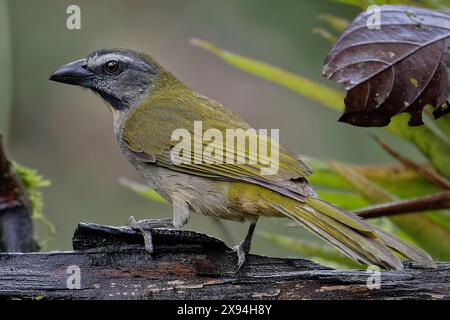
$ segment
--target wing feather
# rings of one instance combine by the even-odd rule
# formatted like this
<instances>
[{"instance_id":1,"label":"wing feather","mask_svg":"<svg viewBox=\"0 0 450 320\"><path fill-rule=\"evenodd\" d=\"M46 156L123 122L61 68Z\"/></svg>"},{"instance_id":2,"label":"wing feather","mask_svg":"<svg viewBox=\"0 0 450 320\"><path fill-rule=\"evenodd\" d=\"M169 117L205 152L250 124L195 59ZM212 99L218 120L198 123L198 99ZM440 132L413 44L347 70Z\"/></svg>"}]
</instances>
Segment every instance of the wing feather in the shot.
<instances>
[{"instance_id":1,"label":"wing feather","mask_svg":"<svg viewBox=\"0 0 450 320\"><path fill-rule=\"evenodd\" d=\"M261 135L255 130L246 131L251 128L247 123L221 105L186 88L175 86L172 91L166 87L163 95L153 94L130 114L125 123L122 139L130 150L136 153L141 153L154 157L157 165L169 168L175 171L223 180L252 182L270 188L278 192L301 198L301 189L291 181L308 177L313 172L301 161L298 156L276 142L268 136ZM198 159L192 147L190 163L174 164L171 159L171 151L179 143L170 139L175 129L185 129L189 131L193 144L197 134L194 129L194 121L202 121L202 133L209 129L218 129L222 134L224 143L203 140L202 147L223 147L223 163L217 163L216 159L207 154L202 153L203 159ZM262 175L262 170L270 162L270 155L262 156L261 152L257 153L246 144L245 151L225 143L227 129L245 129L249 139L260 139L255 141L266 143L270 151L271 145L279 148L279 170L273 175ZM237 163L239 157L247 160L245 164ZM201 163L195 163L194 159L203 160ZM227 163L227 159L232 160L233 164Z\"/></svg>"}]
</instances>

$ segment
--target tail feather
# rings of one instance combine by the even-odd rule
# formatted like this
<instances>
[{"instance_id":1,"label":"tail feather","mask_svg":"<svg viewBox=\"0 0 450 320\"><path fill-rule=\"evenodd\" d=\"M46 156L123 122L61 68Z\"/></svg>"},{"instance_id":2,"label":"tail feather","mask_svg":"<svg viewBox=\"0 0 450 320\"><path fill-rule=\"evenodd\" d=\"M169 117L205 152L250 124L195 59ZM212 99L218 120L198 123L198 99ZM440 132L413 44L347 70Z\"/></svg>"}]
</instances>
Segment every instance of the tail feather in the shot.
<instances>
[{"instance_id":1,"label":"tail feather","mask_svg":"<svg viewBox=\"0 0 450 320\"><path fill-rule=\"evenodd\" d=\"M307 229L316 234L326 241L335 246L345 254L361 263L368 265L374 264L387 269L399 270L403 269L403 265L399 258L390 250L392 250L426 267L434 267L435 265L430 256L421 250L411 245L405 243L373 226L352 213L339 209L324 201L312 198L308 198L301 206L298 202L287 202L282 205L271 205L278 211L284 215L294 220Z\"/></svg>"},{"instance_id":2,"label":"tail feather","mask_svg":"<svg viewBox=\"0 0 450 320\"><path fill-rule=\"evenodd\" d=\"M315 211L314 218L316 222L324 226L324 230L341 241L345 245L352 250L358 253L360 257L360 262L367 264L376 264L388 268L398 270L402 268L402 264L394 254L387 248L374 236L373 232L369 234L365 232L363 233L358 230L356 230L340 221L323 214L323 212Z\"/></svg>"},{"instance_id":3,"label":"tail feather","mask_svg":"<svg viewBox=\"0 0 450 320\"><path fill-rule=\"evenodd\" d=\"M436 268L436 265L431 257L424 251L419 248L402 241L391 235L381 230L378 230L378 233L383 242L389 247L406 258L416 262L423 266L430 268Z\"/></svg>"}]
</instances>

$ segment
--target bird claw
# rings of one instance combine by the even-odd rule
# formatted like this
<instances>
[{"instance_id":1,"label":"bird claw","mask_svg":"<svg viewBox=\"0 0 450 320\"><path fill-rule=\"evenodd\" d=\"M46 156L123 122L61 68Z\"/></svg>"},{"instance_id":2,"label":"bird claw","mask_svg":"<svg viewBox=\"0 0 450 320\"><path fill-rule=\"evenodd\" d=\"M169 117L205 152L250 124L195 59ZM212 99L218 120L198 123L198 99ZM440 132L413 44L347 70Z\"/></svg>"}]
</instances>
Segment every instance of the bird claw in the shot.
<instances>
[{"instance_id":1,"label":"bird claw","mask_svg":"<svg viewBox=\"0 0 450 320\"><path fill-rule=\"evenodd\" d=\"M233 247L233 251L237 253L238 260L238 264L237 269L234 275L238 275L244 266L247 261L247 257L250 251L250 242L244 240L242 243L237 246Z\"/></svg>"},{"instance_id":2,"label":"bird claw","mask_svg":"<svg viewBox=\"0 0 450 320\"><path fill-rule=\"evenodd\" d=\"M146 251L150 254L153 254L154 250L152 235L151 230L149 231L144 231L146 232L141 231L142 235L143 235L145 247Z\"/></svg>"},{"instance_id":3,"label":"bird claw","mask_svg":"<svg viewBox=\"0 0 450 320\"><path fill-rule=\"evenodd\" d=\"M170 219L155 219L141 220L137 221L132 215L128 220L128 226L133 229L141 233L144 239L145 249L149 254L153 254L154 250L152 235L153 229L162 228L168 228L173 227L173 221Z\"/></svg>"}]
</instances>

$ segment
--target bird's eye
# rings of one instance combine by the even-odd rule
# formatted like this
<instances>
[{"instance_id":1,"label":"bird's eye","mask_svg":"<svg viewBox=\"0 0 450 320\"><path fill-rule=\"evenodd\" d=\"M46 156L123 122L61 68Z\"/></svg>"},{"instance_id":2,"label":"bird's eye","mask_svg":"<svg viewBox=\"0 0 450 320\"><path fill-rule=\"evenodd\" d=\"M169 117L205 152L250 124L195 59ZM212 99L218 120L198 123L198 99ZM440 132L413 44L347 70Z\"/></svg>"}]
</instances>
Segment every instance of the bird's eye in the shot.
<instances>
[{"instance_id":1,"label":"bird's eye","mask_svg":"<svg viewBox=\"0 0 450 320\"><path fill-rule=\"evenodd\" d=\"M119 62L114 60L110 61L109 61L104 64L104 70L109 74L116 74L119 70Z\"/></svg>"}]
</instances>

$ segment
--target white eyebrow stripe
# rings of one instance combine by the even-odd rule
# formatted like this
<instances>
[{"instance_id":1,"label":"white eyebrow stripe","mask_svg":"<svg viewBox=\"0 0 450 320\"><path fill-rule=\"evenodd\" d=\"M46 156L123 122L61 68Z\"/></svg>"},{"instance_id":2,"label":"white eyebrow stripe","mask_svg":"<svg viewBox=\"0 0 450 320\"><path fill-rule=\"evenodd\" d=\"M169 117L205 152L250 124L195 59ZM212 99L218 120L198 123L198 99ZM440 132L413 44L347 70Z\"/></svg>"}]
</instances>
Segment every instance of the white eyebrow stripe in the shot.
<instances>
[{"instance_id":1,"label":"white eyebrow stripe","mask_svg":"<svg viewBox=\"0 0 450 320\"><path fill-rule=\"evenodd\" d=\"M99 56L96 54L95 56L91 57L89 63L93 63L97 65L101 65L109 61L114 60L126 62L132 62L133 60L129 57L122 54L113 53L109 53L109 54Z\"/></svg>"}]
</instances>

